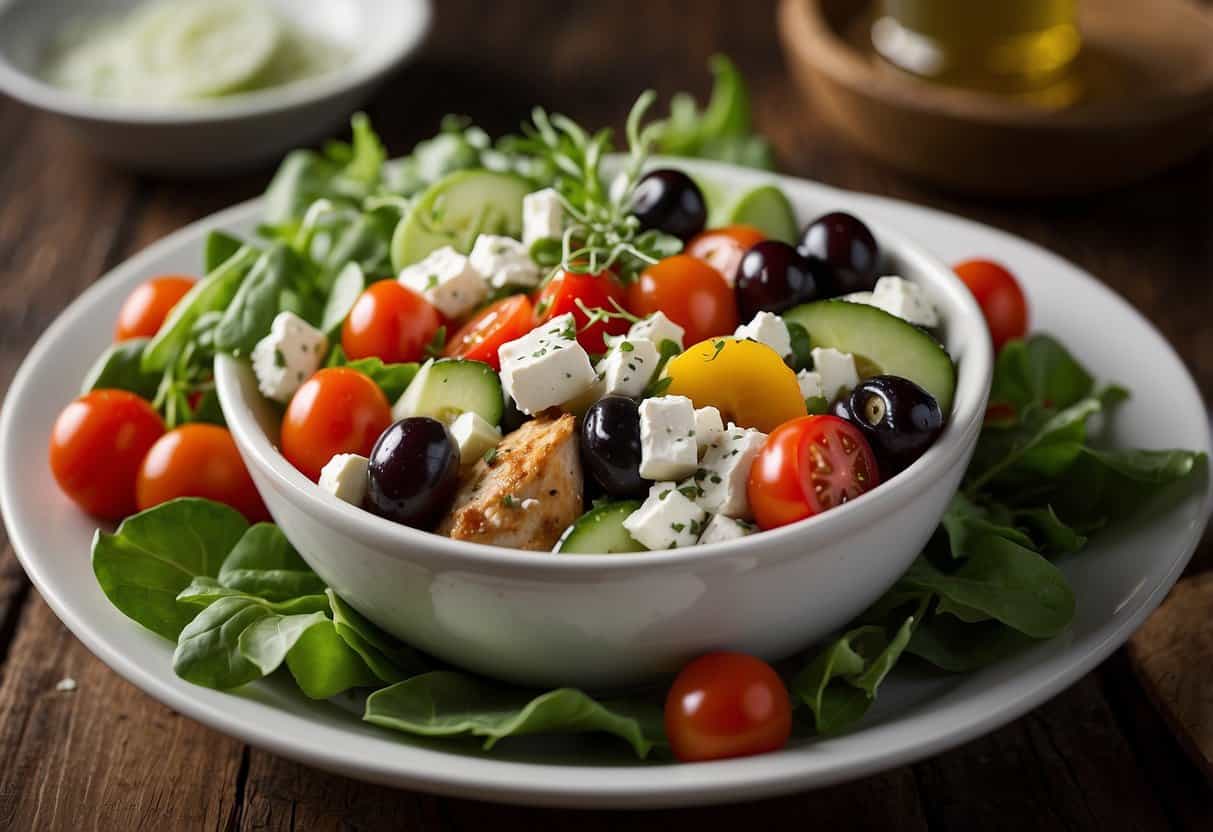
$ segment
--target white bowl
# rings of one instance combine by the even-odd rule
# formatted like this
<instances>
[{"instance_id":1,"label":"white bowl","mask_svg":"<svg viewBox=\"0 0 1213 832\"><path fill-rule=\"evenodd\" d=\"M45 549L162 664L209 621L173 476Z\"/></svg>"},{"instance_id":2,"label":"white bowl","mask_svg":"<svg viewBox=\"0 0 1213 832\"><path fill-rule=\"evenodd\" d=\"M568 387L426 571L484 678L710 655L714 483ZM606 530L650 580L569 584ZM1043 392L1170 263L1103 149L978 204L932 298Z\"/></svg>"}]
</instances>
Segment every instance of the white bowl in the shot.
<instances>
[{"instance_id":1,"label":"white bowl","mask_svg":"<svg viewBox=\"0 0 1213 832\"><path fill-rule=\"evenodd\" d=\"M92 0L88 4L66 0L10 0L0 3L0 90L28 104L60 116L82 142L97 154L135 169L160 173L207 173L247 165L331 133L349 114L367 99L378 82L419 47L431 23L430 0L273 0L283 14L306 31L323 34L349 50L349 61L329 73L272 88L192 104L156 106L123 103L93 98L59 88L40 78L39 71L46 49L66 21L123 12L142 0Z\"/></svg>"},{"instance_id":2,"label":"white bowl","mask_svg":"<svg viewBox=\"0 0 1213 832\"><path fill-rule=\"evenodd\" d=\"M715 649L735 649L777 661L844 625L887 590L907 568L936 527L966 468L982 423L992 371L992 351L981 313L967 290L947 267L891 230L873 222L888 270L919 282L942 311L945 343L958 364L958 386L948 424L937 443L907 470L861 498L816 517L730 543L625 555L554 555L462 542L398 525L334 498L297 471L276 449L279 412L261 397L249 367L225 356L216 363L217 389L229 427L270 512L307 562L337 592L371 620L403 640L456 665L512 682L546 686L570 685L593 689L620 687L675 671L691 657ZM804 219L829 209L821 186L785 177L777 179ZM753 181L756 175L725 166L684 165L738 181Z\"/></svg>"}]
</instances>

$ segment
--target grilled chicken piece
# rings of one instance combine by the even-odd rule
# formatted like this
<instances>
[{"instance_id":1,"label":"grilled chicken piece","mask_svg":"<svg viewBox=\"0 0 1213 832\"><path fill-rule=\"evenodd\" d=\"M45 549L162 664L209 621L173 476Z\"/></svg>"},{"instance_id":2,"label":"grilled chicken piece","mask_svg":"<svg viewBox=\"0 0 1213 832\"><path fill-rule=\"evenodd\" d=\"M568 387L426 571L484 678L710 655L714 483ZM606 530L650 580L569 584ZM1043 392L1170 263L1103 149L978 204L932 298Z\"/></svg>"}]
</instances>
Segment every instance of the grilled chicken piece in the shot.
<instances>
[{"instance_id":1,"label":"grilled chicken piece","mask_svg":"<svg viewBox=\"0 0 1213 832\"><path fill-rule=\"evenodd\" d=\"M568 413L559 416L541 415L504 437L493 454L476 462L456 495L453 507L435 531L451 538L529 550L551 550L563 531L583 512L583 483L576 436L576 419Z\"/></svg>"}]
</instances>

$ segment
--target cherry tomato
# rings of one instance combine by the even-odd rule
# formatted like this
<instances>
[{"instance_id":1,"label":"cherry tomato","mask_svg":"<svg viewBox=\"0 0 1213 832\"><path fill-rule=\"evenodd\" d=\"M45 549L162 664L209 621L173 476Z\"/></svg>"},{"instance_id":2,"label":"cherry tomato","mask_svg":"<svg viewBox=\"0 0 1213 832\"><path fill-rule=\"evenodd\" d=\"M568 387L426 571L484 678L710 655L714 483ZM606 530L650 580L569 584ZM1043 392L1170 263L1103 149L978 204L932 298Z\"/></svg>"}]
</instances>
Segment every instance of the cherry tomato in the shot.
<instances>
[{"instance_id":1,"label":"cherry tomato","mask_svg":"<svg viewBox=\"0 0 1213 832\"><path fill-rule=\"evenodd\" d=\"M1010 272L999 264L986 260L975 259L962 262L954 266L954 271L968 287L976 299L986 319L995 351L999 350L1007 341L1024 337L1028 328L1028 312L1026 299L1018 282Z\"/></svg>"},{"instance_id":2,"label":"cherry tomato","mask_svg":"<svg viewBox=\"0 0 1213 832\"><path fill-rule=\"evenodd\" d=\"M733 652L713 652L692 661L677 676L667 696L664 711L665 730L674 753L683 763L753 755L778 750L786 744L791 732L791 706L787 690L777 673L765 662L749 655Z\"/></svg>"},{"instance_id":3,"label":"cherry tomato","mask_svg":"<svg viewBox=\"0 0 1213 832\"><path fill-rule=\"evenodd\" d=\"M357 299L345 321L342 332L342 347L350 360L376 356L387 363L416 361L423 358L427 347L442 324L442 319L436 308L419 295L392 279L385 279L372 284Z\"/></svg>"},{"instance_id":4,"label":"cherry tomato","mask_svg":"<svg viewBox=\"0 0 1213 832\"><path fill-rule=\"evenodd\" d=\"M367 376L349 368L327 368L319 371L300 387L289 403L281 427L280 445L283 455L302 472L317 481L321 470L334 454L351 453L369 456L376 441L392 422L390 406L382 390Z\"/></svg>"},{"instance_id":5,"label":"cherry tomato","mask_svg":"<svg viewBox=\"0 0 1213 832\"><path fill-rule=\"evenodd\" d=\"M752 466L748 486L748 497L758 525L764 530L788 524L820 513L862 495L879 484L879 474L875 455L859 429L845 420L833 415L813 415L795 419L783 424L770 433Z\"/></svg>"},{"instance_id":6,"label":"cherry tomato","mask_svg":"<svg viewBox=\"0 0 1213 832\"><path fill-rule=\"evenodd\" d=\"M61 412L53 425L49 447L49 461L52 472L61 489L86 512L102 519L120 519L136 511L136 477L144 457L165 431L161 418L146 400L128 391L104 389L90 392L76 399Z\"/></svg>"},{"instance_id":7,"label":"cherry tomato","mask_svg":"<svg viewBox=\"0 0 1213 832\"><path fill-rule=\"evenodd\" d=\"M521 337L531 330L534 324L533 304L526 295L515 295L495 302L478 313L460 328L447 342L444 352L446 356L477 360L489 364L496 370L500 370L498 348L503 344Z\"/></svg>"},{"instance_id":8,"label":"cherry tomato","mask_svg":"<svg viewBox=\"0 0 1213 832\"><path fill-rule=\"evenodd\" d=\"M536 325L568 313L573 313L578 329L577 340L586 351L592 354L605 353L604 335L625 334L631 325L622 317L607 318L586 327L589 317L581 308L617 313L620 308L627 309L625 302L627 294L623 286L609 269L594 275L563 271L558 274L540 291L535 300Z\"/></svg>"},{"instance_id":9,"label":"cherry tomato","mask_svg":"<svg viewBox=\"0 0 1213 832\"><path fill-rule=\"evenodd\" d=\"M251 522L269 520L269 515L228 430L217 425L194 423L179 427L163 435L149 450L139 470L136 489L136 501L140 511L180 497L198 497L224 503L241 512Z\"/></svg>"},{"instance_id":10,"label":"cherry tomato","mask_svg":"<svg viewBox=\"0 0 1213 832\"><path fill-rule=\"evenodd\" d=\"M685 329L684 343L694 343L713 337L732 334L739 323L734 290L716 269L704 262L688 255L680 254L665 259L646 269L628 289L629 308L633 313L643 316L660 311Z\"/></svg>"},{"instance_id":11,"label":"cherry tomato","mask_svg":"<svg viewBox=\"0 0 1213 832\"><path fill-rule=\"evenodd\" d=\"M739 224L704 231L689 241L685 249L685 253L710 265L719 271L731 285L740 261L747 250L757 243L767 239L765 234L753 226Z\"/></svg>"},{"instance_id":12,"label":"cherry tomato","mask_svg":"<svg viewBox=\"0 0 1213 832\"><path fill-rule=\"evenodd\" d=\"M114 339L120 341L140 337L150 338L155 335L173 307L195 285L193 278L178 276L161 276L142 283L128 295L121 308L116 325Z\"/></svg>"}]
</instances>

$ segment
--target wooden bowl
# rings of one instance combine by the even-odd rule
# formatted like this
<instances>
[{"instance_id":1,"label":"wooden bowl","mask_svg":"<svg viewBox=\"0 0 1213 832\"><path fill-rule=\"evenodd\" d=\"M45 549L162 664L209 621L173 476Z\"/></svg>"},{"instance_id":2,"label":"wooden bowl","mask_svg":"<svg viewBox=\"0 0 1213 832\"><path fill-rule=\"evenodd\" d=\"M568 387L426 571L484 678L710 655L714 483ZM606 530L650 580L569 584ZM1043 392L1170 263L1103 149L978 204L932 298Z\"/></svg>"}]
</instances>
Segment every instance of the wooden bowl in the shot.
<instances>
[{"instance_id":1,"label":"wooden bowl","mask_svg":"<svg viewBox=\"0 0 1213 832\"><path fill-rule=\"evenodd\" d=\"M909 174L954 189L1009 196L1055 195L1104 189L1143 179L1199 152L1213 136L1213 14L1182 0L1085 0L1080 5L1080 25L1085 43L1069 80L1078 96L1069 106L1051 108L1012 97L948 87L908 75L878 58L869 44L872 3L853 0L782 0L779 12L780 34L792 74L812 104L815 114L868 154Z\"/></svg>"}]
</instances>

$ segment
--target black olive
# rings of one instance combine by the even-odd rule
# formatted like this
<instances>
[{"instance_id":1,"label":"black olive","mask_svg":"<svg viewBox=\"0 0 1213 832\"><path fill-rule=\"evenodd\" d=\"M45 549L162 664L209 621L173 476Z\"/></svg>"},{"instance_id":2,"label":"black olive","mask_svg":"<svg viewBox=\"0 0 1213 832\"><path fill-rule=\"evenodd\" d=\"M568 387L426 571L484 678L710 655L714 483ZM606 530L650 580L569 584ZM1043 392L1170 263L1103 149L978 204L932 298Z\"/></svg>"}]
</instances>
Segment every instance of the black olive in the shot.
<instances>
[{"instance_id":1,"label":"black olive","mask_svg":"<svg viewBox=\"0 0 1213 832\"><path fill-rule=\"evenodd\" d=\"M852 391L846 406L849 420L862 431L876 455L883 479L892 477L913 463L936 441L943 429L944 418L936 399L914 382L898 376L883 375L865 379Z\"/></svg>"},{"instance_id":2,"label":"black olive","mask_svg":"<svg viewBox=\"0 0 1213 832\"><path fill-rule=\"evenodd\" d=\"M746 251L739 263L735 279L735 289L740 320L748 323L760 310L778 314L799 304L835 296L837 292L829 269L804 257L788 244L775 240L766 240L756 244Z\"/></svg>"},{"instance_id":3,"label":"black olive","mask_svg":"<svg viewBox=\"0 0 1213 832\"><path fill-rule=\"evenodd\" d=\"M589 407L581 423L580 451L583 464L589 474L609 496L619 498L645 496L651 486L639 474L641 459L639 416L637 401L623 396L611 395L602 398Z\"/></svg>"},{"instance_id":4,"label":"black olive","mask_svg":"<svg viewBox=\"0 0 1213 832\"><path fill-rule=\"evenodd\" d=\"M364 505L369 511L404 525L428 530L433 528L451 505L458 482L459 451L441 421L426 417L409 417L392 424L377 440L370 457L368 487Z\"/></svg>"},{"instance_id":5,"label":"black olive","mask_svg":"<svg viewBox=\"0 0 1213 832\"><path fill-rule=\"evenodd\" d=\"M518 407L512 396L506 395L504 402L504 408L500 426L503 435L507 435L520 427L532 418L534 418L523 413Z\"/></svg>"},{"instance_id":6,"label":"black olive","mask_svg":"<svg viewBox=\"0 0 1213 832\"><path fill-rule=\"evenodd\" d=\"M879 263L879 251L875 238L864 223L852 215L842 212L833 212L819 217L804 228L797 250L811 261L829 266L839 295L860 291L871 291L875 285Z\"/></svg>"},{"instance_id":7,"label":"black olive","mask_svg":"<svg viewBox=\"0 0 1213 832\"><path fill-rule=\"evenodd\" d=\"M700 189L686 173L672 169L658 169L647 174L639 180L633 193L631 211L640 222L642 228L659 230L687 241L705 228L707 213L706 202Z\"/></svg>"}]
</instances>

